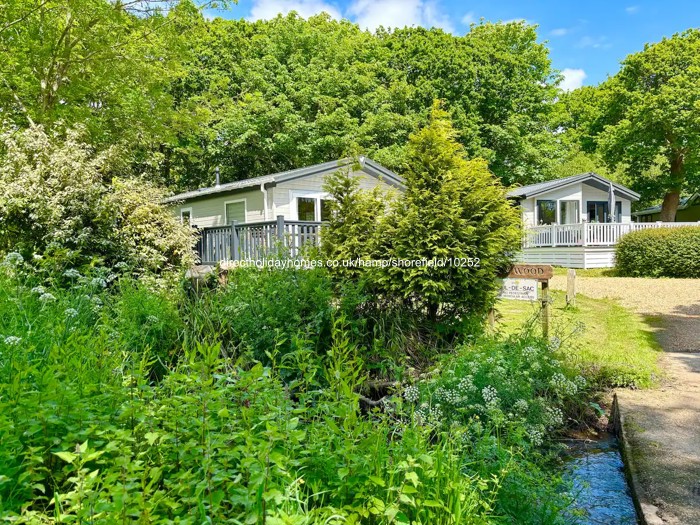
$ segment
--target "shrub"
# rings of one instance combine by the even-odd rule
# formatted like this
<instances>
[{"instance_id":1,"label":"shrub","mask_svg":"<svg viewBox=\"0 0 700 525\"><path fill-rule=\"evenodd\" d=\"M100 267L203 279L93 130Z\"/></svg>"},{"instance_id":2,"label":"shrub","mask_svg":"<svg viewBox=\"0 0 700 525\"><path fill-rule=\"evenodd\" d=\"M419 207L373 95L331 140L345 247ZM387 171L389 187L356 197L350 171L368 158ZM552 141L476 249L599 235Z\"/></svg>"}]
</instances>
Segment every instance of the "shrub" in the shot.
<instances>
[{"instance_id":1,"label":"shrub","mask_svg":"<svg viewBox=\"0 0 700 525\"><path fill-rule=\"evenodd\" d=\"M687 278L700 278L700 227L690 226L686 227L654 228L631 232L620 239L616 248L616 269L619 275L635 277L664 277Z\"/></svg>"},{"instance_id":2,"label":"shrub","mask_svg":"<svg viewBox=\"0 0 700 525\"><path fill-rule=\"evenodd\" d=\"M61 273L67 269L100 265L111 267L122 264L138 272L170 270L193 261L194 231L181 224L160 202L164 194L154 186L143 181L116 179L119 155L112 149L97 153L82 142L80 130L69 131L65 138L45 133L41 127L34 127L22 132L4 133L0 140L0 252L18 251L28 260L44 257L44 268L53 273Z\"/></svg>"}]
</instances>

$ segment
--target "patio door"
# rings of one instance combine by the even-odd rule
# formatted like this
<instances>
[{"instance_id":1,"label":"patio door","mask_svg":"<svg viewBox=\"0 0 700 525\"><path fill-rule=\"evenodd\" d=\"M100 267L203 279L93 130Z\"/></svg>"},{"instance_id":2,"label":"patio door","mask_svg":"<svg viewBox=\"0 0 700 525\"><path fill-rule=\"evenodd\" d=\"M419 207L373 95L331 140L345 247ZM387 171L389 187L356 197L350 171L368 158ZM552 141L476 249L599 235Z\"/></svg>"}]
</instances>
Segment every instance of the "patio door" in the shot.
<instances>
[{"instance_id":1,"label":"patio door","mask_svg":"<svg viewBox=\"0 0 700 525\"><path fill-rule=\"evenodd\" d=\"M588 201L587 204L588 222L593 223L600 223L613 222L609 212L609 206L607 201ZM621 222L622 210L622 204L620 200L615 203L615 222Z\"/></svg>"},{"instance_id":2,"label":"patio door","mask_svg":"<svg viewBox=\"0 0 700 525\"><path fill-rule=\"evenodd\" d=\"M580 223L580 208L578 200L560 200L560 217L559 224L576 224Z\"/></svg>"}]
</instances>

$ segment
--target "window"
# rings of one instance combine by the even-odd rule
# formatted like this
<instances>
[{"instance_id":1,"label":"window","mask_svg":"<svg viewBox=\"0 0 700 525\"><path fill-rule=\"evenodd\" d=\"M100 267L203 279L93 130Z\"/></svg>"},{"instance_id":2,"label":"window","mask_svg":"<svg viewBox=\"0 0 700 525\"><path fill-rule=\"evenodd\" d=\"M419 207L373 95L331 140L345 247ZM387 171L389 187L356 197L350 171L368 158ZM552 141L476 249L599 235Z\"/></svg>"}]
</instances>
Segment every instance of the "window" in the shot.
<instances>
[{"instance_id":1,"label":"window","mask_svg":"<svg viewBox=\"0 0 700 525\"><path fill-rule=\"evenodd\" d=\"M246 202L244 198L243 200L231 201L225 203L225 223L229 226L234 220L238 223L245 223L246 217Z\"/></svg>"},{"instance_id":2,"label":"window","mask_svg":"<svg viewBox=\"0 0 700 525\"><path fill-rule=\"evenodd\" d=\"M609 207L607 201L587 201L587 207L588 221L591 222L603 223L608 222L612 222L611 218L609 215ZM622 204L620 200L615 203L615 222L621 222L622 214Z\"/></svg>"},{"instance_id":3,"label":"window","mask_svg":"<svg viewBox=\"0 0 700 525\"><path fill-rule=\"evenodd\" d=\"M556 214L557 202L554 200L537 200L537 206L536 204L537 214L537 223L541 225L554 224L556 223Z\"/></svg>"},{"instance_id":4,"label":"window","mask_svg":"<svg viewBox=\"0 0 700 525\"><path fill-rule=\"evenodd\" d=\"M317 199L312 197L297 197L297 214L298 220L303 221L316 221L316 203Z\"/></svg>"},{"instance_id":5,"label":"window","mask_svg":"<svg viewBox=\"0 0 700 525\"><path fill-rule=\"evenodd\" d=\"M191 225L192 215L192 208L182 208L181 211L181 222L184 224Z\"/></svg>"},{"instance_id":6,"label":"window","mask_svg":"<svg viewBox=\"0 0 700 525\"><path fill-rule=\"evenodd\" d=\"M330 219L331 211L331 202L326 193L314 193L303 191L297 192L290 192L290 196L292 204L292 215L294 220L314 222L327 221Z\"/></svg>"},{"instance_id":7,"label":"window","mask_svg":"<svg viewBox=\"0 0 700 525\"><path fill-rule=\"evenodd\" d=\"M580 217L579 200L561 200L560 203L560 224L578 224L580 221Z\"/></svg>"}]
</instances>

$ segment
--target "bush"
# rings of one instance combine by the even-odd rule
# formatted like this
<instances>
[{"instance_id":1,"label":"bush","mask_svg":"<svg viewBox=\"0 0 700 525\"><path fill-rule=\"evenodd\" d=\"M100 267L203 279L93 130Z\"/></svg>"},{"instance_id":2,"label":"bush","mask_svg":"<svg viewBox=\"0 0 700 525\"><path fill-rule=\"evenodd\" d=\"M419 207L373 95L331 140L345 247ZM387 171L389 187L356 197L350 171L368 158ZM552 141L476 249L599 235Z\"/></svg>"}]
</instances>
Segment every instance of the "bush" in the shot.
<instances>
[{"instance_id":1,"label":"bush","mask_svg":"<svg viewBox=\"0 0 700 525\"><path fill-rule=\"evenodd\" d=\"M122 264L137 272L162 272L193 262L194 231L181 223L160 203L164 195L159 189L144 181L116 179L119 156L114 149L97 153L81 141L81 131L70 131L65 138L47 134L38 126L22 132L6 132L0 139L0 252L18 251L29 261L44 259L43 268L54 274L73 268L82 270L91 266L113 267Z\"/></svg>"},{"instance_id":2,"label":"bush","mask_svg":"<svg viewBox=\"0 0 700 525\"><path fill-rule=\"evenodd\" d=\"M620 276L644 277L700 278L700 227L690 226L686 227L652 228L632 232L621 238L616 248L616 270Z\"/></svg>"}]
</instances>

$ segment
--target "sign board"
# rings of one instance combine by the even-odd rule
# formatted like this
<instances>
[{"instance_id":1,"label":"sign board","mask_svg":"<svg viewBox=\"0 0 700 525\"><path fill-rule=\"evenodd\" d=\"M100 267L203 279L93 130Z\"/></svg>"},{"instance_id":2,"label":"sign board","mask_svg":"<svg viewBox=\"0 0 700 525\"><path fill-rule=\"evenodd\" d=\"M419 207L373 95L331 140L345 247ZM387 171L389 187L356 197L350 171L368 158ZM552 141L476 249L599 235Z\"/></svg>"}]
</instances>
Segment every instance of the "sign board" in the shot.
<instances>
[{"instance_id":1,"label":"sign board","mask_svg":"<svg viewBox=\"0 0 700 525\"><path fill-rule=\"evenodd\" d=\"M500 290L497 298L527 301L536 301L537 297L538 283L537 279L523 279L505 278L502 282L501 290Z\"/></svg>"},{"instance_id":2,"label":"sign board","mask_svg":"<svg viewBox=\"0 0 700 525\"><path fill-rule=\"evenodd\" d=\"M548 265L522 264L514 264L511 268L506 278L519 279L534 279L538 281L547 281L553 277L553 270L552 266Z\"/></svg>"}]
</instances>

